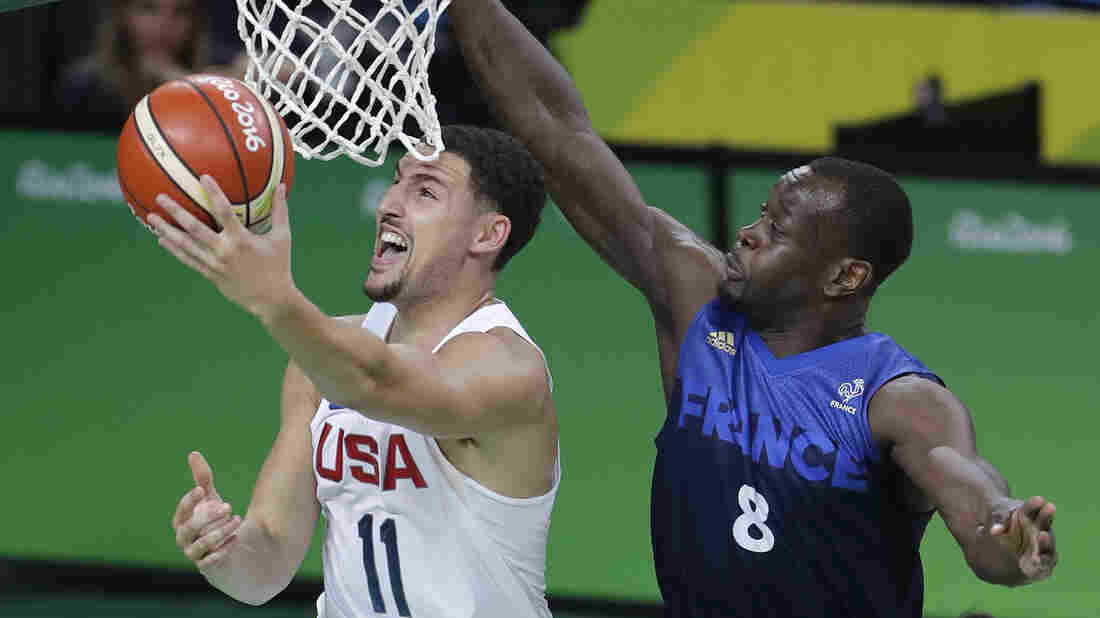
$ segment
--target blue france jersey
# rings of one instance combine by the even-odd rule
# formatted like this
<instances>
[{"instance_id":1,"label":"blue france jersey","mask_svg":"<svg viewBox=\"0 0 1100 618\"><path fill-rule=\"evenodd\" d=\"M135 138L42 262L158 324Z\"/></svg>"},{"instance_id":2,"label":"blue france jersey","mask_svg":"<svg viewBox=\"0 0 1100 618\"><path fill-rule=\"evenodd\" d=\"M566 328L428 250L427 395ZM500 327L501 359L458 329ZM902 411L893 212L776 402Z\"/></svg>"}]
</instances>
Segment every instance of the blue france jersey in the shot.
<instances>
[{"instance_id":1,"label":"blue france jersey","mask_svg":"<svg viewBox=\"0 0 1100 618\"><path fill-rule=\"evenodd\" d=\"M901 374L916 373L940 380L887 336L876 332L777 360L741 315L723 308L716 299L699 311L680 349L676 387L669 400L667 419L658 436L652 499L652 538L658 580L669 616L778 617L919 617L922 612L923 582L918 547L931 513L914 513L904 504L900 470L874 445L868 422L868 402L879 387Z\"/></svg>"}]
</instances>

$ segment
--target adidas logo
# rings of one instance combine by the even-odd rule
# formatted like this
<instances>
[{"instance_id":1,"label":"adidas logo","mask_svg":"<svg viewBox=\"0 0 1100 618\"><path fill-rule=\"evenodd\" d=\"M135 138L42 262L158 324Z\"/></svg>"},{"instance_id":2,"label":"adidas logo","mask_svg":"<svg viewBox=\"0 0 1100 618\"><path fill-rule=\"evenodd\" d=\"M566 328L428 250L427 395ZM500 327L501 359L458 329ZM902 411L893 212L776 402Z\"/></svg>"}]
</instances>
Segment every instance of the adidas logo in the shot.
<instances>
[{"instance_id":1,"label":"adidas logo","mask_svg":"<svg viewBox=\"0 0 1100 618\"><path fill-rule=\"evenodd\" d=\"M707 335L706 340L707 344L732 356L736 354L736 349L733 344L734 340L733 333L726 331L713 331Z\"/></svg>"}]
</instances>

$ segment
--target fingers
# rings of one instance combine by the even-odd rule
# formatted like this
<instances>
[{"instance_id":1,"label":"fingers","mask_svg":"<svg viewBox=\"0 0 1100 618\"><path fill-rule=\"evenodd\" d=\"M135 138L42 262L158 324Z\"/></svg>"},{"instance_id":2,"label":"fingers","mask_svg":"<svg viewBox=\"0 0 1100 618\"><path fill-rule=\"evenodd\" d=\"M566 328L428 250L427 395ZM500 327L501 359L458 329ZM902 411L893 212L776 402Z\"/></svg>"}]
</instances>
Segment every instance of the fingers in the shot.
<instances>
[{"instance_id":1,"label":"fingers","mask_svg":"<svg viewBox=\"0 0 1100 618\"><path fill-rule=\"evenodd\" d=\"M181 206L169 196L165 194L159 194L156 198L157 205L164 209L180 227L203 247L213 247L218 241L217 231L211 229L207 224L201 221L193 214Z\"/></svg>"},{"instance_id":2,"label":"fingers","mask_svg":"<svg viewBox=\"0 0 1100 618\"><path fill-rule=\"evenodd\" d=\"M178 243L175 241L166 237L166 233L161 231L157 226L162 224L174 230L170 224L167 224L155 214L150 214L148 220L158 238L158 243L172 254L185 265L209 279L213 276L213 272L203 260L191 254Z\"/></svg>"},{"instance_id":3,"label":"fingers","mask_svg":"<svg viewBox=\"0 0 1100 618\"><path fill-rule=\"evenodd\" d=\"M232 507L227 503L208 499L200 502L194 509L191 516L181 522L176 528L176 541L178 546L186 552L191 545L199 538L214 528L229 520L232 516Z\"/></svg>"},{"instance_id":4,"label":"fingers","mask_svg":"<svg viewBox=\"0 0 1100 618\"><path fill-rule=\"evenodd\" d=\"M1056 505L1052 502L1048 502L1042 506L1036 517L1036 523L1040 531L1046 531L1048 532L1052 530L1053 521L1056 510Z\"/></svg>"},{"instance_id":5,"label":"fingers","mask_svg":"<svg viewBox=\"0 0 1100 618\"><path fill-rule=\"evenodd\" d=\"M988 527L979 525L979 534L988 533L995 536L1004 534L1021 525L1025 525L1025 530L1021 532L1026 534L1031 525L1036 525L1043 529L1049 529L1049 525L1045 528L1040 525L1040 517L1046 522L1053 517L1054 505L1040 496L1034 496L1026 501L1011 499L1006 499L1004 503L993 509Z\"/></svg>"},{"instance_id":6,"label":"fingers","mask_svg":"<svg viewBox=\"0 0 1100 618\"><path fill-rule=\"evenodd\" d=\"M194 562L199 563L208 558L213 553L223 548L233 538L243 521L239 516L233 516L206 531L184 550L185 555Z\"/></svg>"},{"instance_id":7,"label":"fingers","mask_svg":"<svg viewBox=\"0 0 1100 618\"><path fill-rule=\"evenodd\" d=\"M1013 525L1013 520L1017 518L1036 527L1043 532L1051 530L1056 509L1054 503L1048 502L1040 496L1034 496L1021 504L1007 517L1001 521L995 515L994 522L990 529L991 534L999 534L1004 532Z\"/></svg>"},{"instance_id":8,"label":"fingers","mask_svg":"<svg viewBox=\"0 0 1100 618\"><path fill-rule=\"evenodd\" d=\"M276 188L273 199L272 212L272 221L273 229L285 229L289 227L289 209L287 200L286 185L281 182Z\"/></svg>"},{"instance_id":9,"label":"fingers","mask_svg":"<svg viewBox=\"0 0 1100 618\"><path fill-rule=\"evenodd\" d=\"M1040 496L1033 496L1022 504L1019 508L1021 514L1034 521L1038 516L1041 510L1047 502Z\"/></svg>"},{"instance_id":10,"label":"fingers","mask_svg":"<svg viewBox=\"0 0 1100 618\"><path fill-rule=\"evenodd\" d=\"M231 552L237 541L238 537L235 534L230 536L218 547L196 563L198 567L201 571L218 566Z\"/></svg>"},{"instance_id":11,"label":"fingers","mask_svg":"<svg viewBox=\"0 0 1100 618\"><path fill-rule=\"evenodd\" d=\"M219 548L215 551L210 553L204 558L196 563L199 569L202 571L218 566L228 555L237 540L237 536L232 536Z\"/></svg>"},{"instance_id":12,"label":"fingers","mask_svg":"<svg viewBox=\"0 0 1100 618\"><path fill-rule=\"evenodd\" d=\"M228 199L215 180L209 174L204 174L199 180L208 200L208 206L216 221L221 225L222 229L234 234L238 234L247 230L232 211L232 207Z\"/></svg>"},{"instance_id":13,"label":"fingers","mask_svg":"<svg viewBox=\"0 0 1100 618\"><path fill-rule=\"evenodd\" d=\"M1058 560L1052 528L1056 507L1054 503L1046 501L1042 496L1033 496L1018 507L1014 513L1015 525L1021 527L1021 543L1018 553L1020 557L1020 568L1029 581L1039 581L1050 576Z\"/></svg>"},{"instance_id":14,"label":"fingers","mask_svg":"<svg viewBox=\"0 0 1100 618\"><path fill-rule=\"evenodd\" d=\"M988 527L988 533L995 536L1004 534L1007 532L1012 523L1013 511L994 511L992 514L990 524ZM983 527L979 526L979 533L983 532Z\"/></svg>"},{"instance_id":15,"label":"fingers","mask_svg":"<svg viewBox=\"0 0 1100 618\"><path fill-rule=\"evenodd\" d=\"M217 497L217 493L213 485L212 470L208 463L199 451L194 451L188 454L188 461L196 486L200 487L209 494Z\"/></svg>"},{"instance_id":16,"label":"fingers","mask_svg":"<svg viewBox=\"0 0 1100 618\"><path fill-rule=\"evenodd\" d=\"M214 269L215 261L210 249L216 246L218 239L214 232L164 194L158 196L157 202L180 227L173 225L157 214L151 212L146 221L158 238L159 244L168 250L187 266L206 276Z\"/></svg>"},{"instance_id":17,"label":"fingers","mask_svg":"<svg viewBox=\"0 0 1100 618\"><path fill-rule=\"evenodd\" d=\"M177 529L186 521L190 518L196 505L202 499L204 492L201 487L195 487L182 497L173 516L172 521L173 529Z\"/></svg>"},{"instance_id":18,"label":"fingers","mask_svg":"<svg viewBox=\"0 0 1100 618\"><path fill-rule=\"evenodd\" d=\"M1053 554L1055 551L1055 546L1054 535L1049 532L1040 532L1037 536L1037 543L1039 554Z\"/></svg>"},{"instance_id":19,"label":"fingers","mask_svg":"<svg viewBox=\"0 0 1100 618\"><path fill-rule=\"evenodd\" d=\"M1039 581L1050 577L1058 561L1058 557L1055 547L1053 534L1049 532L1037 532L1034 553L1021 559L1021 569L1031 581Z\"/></svg>"},{"instance_id":20,"label":"fingers","mask_svg":"<svg viewBox=\"0 0 1100 618\"><path fill-rule=\"evenodd\" d=\"M1057 562L1058 558L1055 543L1055 538L1052 528L1056 507L1053 502L1048 502L1041 507L1036 519L1036 523L1038 530L1036 537L1036 546L1040 563L1040 573L1045 576L1049 576Z\"/></svg>"}]
</instances>

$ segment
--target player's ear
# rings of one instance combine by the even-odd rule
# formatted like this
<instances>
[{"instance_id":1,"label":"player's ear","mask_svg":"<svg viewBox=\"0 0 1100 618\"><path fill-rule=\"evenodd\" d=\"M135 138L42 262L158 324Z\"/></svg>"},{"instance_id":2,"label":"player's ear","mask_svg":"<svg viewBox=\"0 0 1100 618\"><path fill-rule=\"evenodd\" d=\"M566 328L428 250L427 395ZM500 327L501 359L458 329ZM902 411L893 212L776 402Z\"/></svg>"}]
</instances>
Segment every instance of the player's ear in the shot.
<instances>
[{"instance_id":1,"label":"player's ear","mask_svg":"<svg viewBox=\"0 0 1100 618\"><path fill-rule=\"evenodd\" d=\"M828 279L824 287L826 297L836 298L851 295L856 293L871 283L873 272L873 267L868 261L849 257L840 260L831 267L828 273Z\"/></svg>"},{"instance_id":2,"label":"player's ear","mask_svg":"<svg viewBox=\"0 0 1100 618\"><path fill-rule=\"evenodd\" d=\"M508 217L498 212L491 211L481 215L478 219L475 228L475 233L470 250L477 255L493 252L499 252L507 242L511 229L511 222Z\"/></svg>"}]
</instances>

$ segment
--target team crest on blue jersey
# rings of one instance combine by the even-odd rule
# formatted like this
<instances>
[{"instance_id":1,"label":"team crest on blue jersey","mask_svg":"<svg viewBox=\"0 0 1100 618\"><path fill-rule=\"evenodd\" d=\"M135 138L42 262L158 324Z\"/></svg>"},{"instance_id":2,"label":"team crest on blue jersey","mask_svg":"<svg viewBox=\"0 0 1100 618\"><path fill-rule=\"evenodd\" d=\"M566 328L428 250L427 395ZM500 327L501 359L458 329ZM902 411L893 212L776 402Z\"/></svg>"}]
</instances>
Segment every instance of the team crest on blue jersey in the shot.
<instances>
[{"instance_id":1,"label":"team crest on blue jersey","mask_svg":"<svg viewBox=\"0 0 1100 618\"><path fill-rule=\"evenodd\" d=\"M858 378L850 382L843 382L838 389L838 394L844 399L844 403L848 403L853 398L858 397L864 393L864 379Z\"/></svg>"},{"instance_id":2,"label":"team crest on blue jersey","mask_svg":"<svg viewBox=\"0 0 1100 618\"><path fill-rule=\"evenodd\" d=\"M734 334L728 331L713 331L708 334L706 338L707 344L732 356L736 354L736 349L733 344L734 340Z\"/></svg>"},{"instance_id":3,"label":"team crest on blue jersey","mask_svg":"<svg viewBox=\"0 0 1100 618\"><path fill-rule=\"evenodd\" d=\"M851 400L860 396L864 393L864 379L858 378L849 382L845 382L841 384L837 391L840 397L844 399L843 403L836 400L830 400L830 407L844 411L854 416L858 411L856 407L847 403Z\"/></svg>"}]
</instances>

